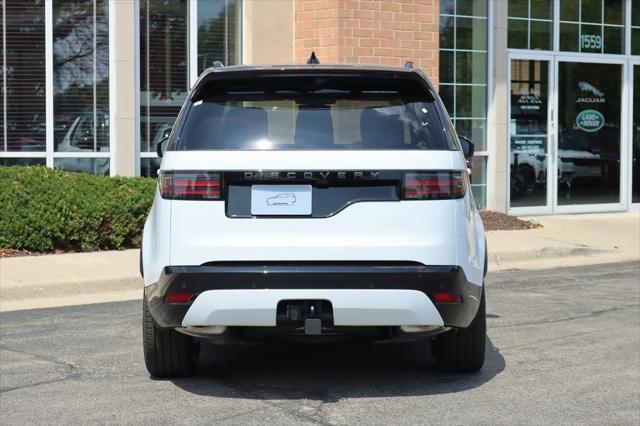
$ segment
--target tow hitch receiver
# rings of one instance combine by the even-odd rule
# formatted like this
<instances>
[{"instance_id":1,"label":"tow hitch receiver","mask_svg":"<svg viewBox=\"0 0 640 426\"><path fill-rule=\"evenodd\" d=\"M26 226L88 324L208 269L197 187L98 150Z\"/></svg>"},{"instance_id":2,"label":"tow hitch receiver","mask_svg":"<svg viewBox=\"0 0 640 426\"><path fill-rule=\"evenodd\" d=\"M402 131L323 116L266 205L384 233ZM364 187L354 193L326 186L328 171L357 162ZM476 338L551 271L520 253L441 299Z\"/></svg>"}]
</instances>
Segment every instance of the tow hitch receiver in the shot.
<instances>
[{"instance_id":1,"label":"tow hitch receiver","mask_svg":"<svg viewBox=\"0 0 640 426\"><path fill-rule=\"evenodd\" d=\"M322 334L322 322L320 318L306 318L305 321L305 334L308 335L318 335Z\"/></svg>"},{"instance_id":2,"label":"tow hitch receiver","mask_svg":"<svg viewBox=\"0 0 640 426\"><path fill-rule=\"evenodd\" d=\"M277 324L296 328L300 328L304 327L304 333L307 335L321 335L323 327L333 327L333 313L331 303L325 300L286 300L279 302L277 310Z\"/></svg>"}]
</instances>

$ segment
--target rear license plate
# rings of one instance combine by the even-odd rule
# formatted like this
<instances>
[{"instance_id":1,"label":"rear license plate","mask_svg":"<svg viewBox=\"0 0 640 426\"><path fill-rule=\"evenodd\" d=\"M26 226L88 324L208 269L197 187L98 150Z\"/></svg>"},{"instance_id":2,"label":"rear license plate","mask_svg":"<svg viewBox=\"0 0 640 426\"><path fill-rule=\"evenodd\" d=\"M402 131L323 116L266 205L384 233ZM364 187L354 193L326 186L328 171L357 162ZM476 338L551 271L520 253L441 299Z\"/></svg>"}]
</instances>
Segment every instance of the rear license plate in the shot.
<instances>
[{"instance_id":1,"label":"rear license plate","mask_svg":"<svg viewBox=\"0 0 640 426\"><path fill-rule=\"evenodd\" d=\"M251 188L251 215L311 215L312 211L312 189L311 185L253 185Z\"/></svg>"}]
</instances>

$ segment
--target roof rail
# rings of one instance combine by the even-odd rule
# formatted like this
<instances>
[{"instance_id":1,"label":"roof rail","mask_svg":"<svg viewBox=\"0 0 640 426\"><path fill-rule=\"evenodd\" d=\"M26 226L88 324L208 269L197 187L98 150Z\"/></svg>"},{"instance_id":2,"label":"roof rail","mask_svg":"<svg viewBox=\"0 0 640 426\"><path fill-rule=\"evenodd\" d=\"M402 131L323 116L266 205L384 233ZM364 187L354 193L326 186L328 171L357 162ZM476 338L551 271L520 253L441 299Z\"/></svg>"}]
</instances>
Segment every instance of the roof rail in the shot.
<instances>
[{"instance_id":1,"label":"roof rail","mask_svg":"<svg viewBox=\"0 0 640 426\"><path fill-rule=\"evenodd\" d=\"M308 59L306 63L312 65L316 65L320 64L320 62L317 57L315 53L315 51L312 51L310 58Z\"/></svg>"},{"instance_id":2,"label":"roof rail","mask_svg":"<svg viewBox=\"0 0 640 426\"><path fill-rule=\"evenodd\" d=\"M217 60L213 62L213 68L224 68L224 66L223 62Z\"/></svg>"},{"instance_id":3,"label":"roof rail","mask_svg":"<svg viewBox=\"0 0 640 426\"><path fill-rule=\"evenodd\" d=\"M406 61L404 64L404 68L411 69L413 68L413 61Z\"/></svg>"}]
</instances>

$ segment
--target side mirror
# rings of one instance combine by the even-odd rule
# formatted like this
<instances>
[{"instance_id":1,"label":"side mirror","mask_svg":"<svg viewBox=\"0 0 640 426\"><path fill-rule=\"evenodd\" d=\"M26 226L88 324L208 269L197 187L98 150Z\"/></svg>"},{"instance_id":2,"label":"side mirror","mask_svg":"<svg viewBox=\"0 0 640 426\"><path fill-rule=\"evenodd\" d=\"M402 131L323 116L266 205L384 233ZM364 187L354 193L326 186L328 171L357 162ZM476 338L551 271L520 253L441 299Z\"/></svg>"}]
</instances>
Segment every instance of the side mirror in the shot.
<instances>
[{"instance_id":1,"label":"side mirror","mask_svg":"<svg viewBox=\"0 0 640 426\"><path fill-rule=\"evenodd\" d=\"M166 149L165 144L169 138L169 136L167 136L158 141L158 142L156 146L156 151L159 158L162 158L165 150Z\"/></svg>"},{"instance_id":2,"label":"side mirror","mask_svg":"<svg viewBox=\"0 0 640 426\"><path fill-rule=\"evenodd\" d=\"M474 152L475 150L474 145L471 141L471 140L464 136L460 136L458 137L465 159L469 159L474 156Z\"/></svg>"}]
</instances>

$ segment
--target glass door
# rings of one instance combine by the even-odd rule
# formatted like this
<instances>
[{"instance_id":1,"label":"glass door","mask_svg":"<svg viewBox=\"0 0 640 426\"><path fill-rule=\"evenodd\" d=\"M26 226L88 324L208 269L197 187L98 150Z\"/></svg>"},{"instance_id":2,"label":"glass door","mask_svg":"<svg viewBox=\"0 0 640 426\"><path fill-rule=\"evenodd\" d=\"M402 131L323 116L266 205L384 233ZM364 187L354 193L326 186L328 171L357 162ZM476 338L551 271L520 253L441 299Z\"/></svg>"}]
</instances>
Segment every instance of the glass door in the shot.
<instances>
[{"instance_id":1,"label":"glass door","mask_svg":"<svg viewBox=\"0 0 640 426\"><path fill-rule=\"evenodd\" d=\"M633 65L632 88L633 88L632 99L632 123L631 138L632 142L631 157L631 203L640 203L640 63Z\"/></svg>"},{"instance_id":2,"label":"glass door","mask_svg":"<svg viewBox=\"0 0 640 426\"><path fill-rule=\"evenodd\" d=\"M556 191L554 211L564 212L600 211L621 209L623 207L621 195L622 170L621 166L623 93L623 63L613 63L571 62L560 59L556 62L557 72L557 114Z\"/></svg>"},{"instance_id":3,"label":"glass door","mask_svg":"<svg viewBox=\"0 0 640 426\"><path fill-rule=\"evenodd\" d=\"M551 159L552 123L551 95L553 62L548 58L541 57L537 59L512 57L510 71L509 154L510 178L509 205L511 214L538 214L551 213L552 203L550 183Z\"/></svg>"}]
</instances>

